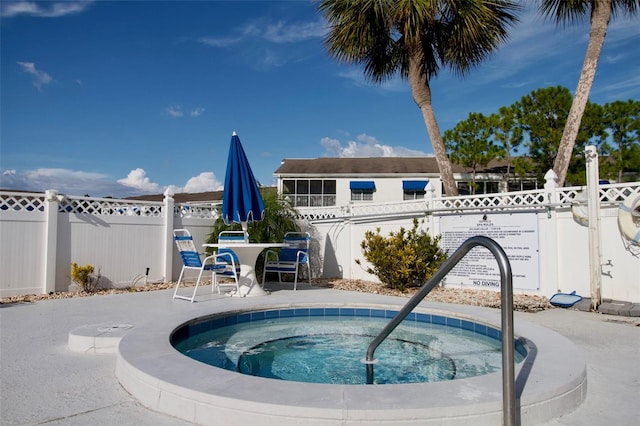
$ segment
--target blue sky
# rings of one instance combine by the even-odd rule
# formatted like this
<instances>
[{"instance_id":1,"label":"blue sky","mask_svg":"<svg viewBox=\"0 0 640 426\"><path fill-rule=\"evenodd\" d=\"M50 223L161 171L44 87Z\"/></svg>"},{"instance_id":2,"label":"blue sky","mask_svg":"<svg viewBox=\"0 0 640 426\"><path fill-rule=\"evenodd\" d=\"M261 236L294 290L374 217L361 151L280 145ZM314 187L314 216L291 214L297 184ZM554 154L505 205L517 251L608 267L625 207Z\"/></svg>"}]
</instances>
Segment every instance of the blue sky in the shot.
<instances>
[{"instance_id":1,"label":"blue sky","mask_svg":"<svg viewBox=\"0 0 640 426\"><path fill-rule=\"evenodd\" d=\"M273 173L284 158L395 156L425 156L433 153L421 113L413 101L408 83L396 79L379 86L367 83L359 67L339 63L327 55L323 42L327 27L312 1L54 1L30 2L2 0L1 4L0 188L42 191L53 188L69 195L120 196L161 193L169 186L176 192L198 192L222 189L229 143L233 130L239 135L259 183L274 185ZM559 28L537 16L534 9L525 10L508 43L464 79L443 71L432 83L433 105L442 133L473 112L492 113L538 88L559 85L575 90L588 39L588 23ZM640 33L637 20L618 16L610 25L590 99L598 103L640 98Z\"/></svg>"}]
</instances>

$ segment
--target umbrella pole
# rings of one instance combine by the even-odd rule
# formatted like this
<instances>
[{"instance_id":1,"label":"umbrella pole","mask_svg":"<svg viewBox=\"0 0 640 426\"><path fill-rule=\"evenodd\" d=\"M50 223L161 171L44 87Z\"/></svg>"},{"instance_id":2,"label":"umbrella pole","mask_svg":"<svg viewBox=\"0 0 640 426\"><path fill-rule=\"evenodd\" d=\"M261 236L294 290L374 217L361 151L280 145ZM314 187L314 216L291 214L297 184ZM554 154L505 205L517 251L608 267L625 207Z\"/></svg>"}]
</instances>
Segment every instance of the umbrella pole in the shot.
<instances>
[{"instance_id":1,"label":"umbrella pole","mask_svg":"<svg viewBox=\"0 0 640 426\"><path fill-rule=\"evenodd\" d=\"M241 224L242 231L244 232L245 242L249 243L247 236L248 238L248 222L246 221L242 221Z\"/></svg>"}]
</instances>

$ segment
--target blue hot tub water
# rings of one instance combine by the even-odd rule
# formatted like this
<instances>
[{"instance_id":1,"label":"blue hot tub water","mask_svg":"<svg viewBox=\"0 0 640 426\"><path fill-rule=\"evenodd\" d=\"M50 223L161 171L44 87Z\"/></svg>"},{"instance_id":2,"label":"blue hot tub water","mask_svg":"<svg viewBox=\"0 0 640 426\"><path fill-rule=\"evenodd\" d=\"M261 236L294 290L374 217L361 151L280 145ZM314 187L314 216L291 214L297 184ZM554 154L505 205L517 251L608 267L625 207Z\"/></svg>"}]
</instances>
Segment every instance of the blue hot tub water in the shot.
<instances>
[{"instance_id":1,"label":"blue hot tub water","mask_svg":"<svg viewBox=\"0 0 640 426\"><path fill-rule=\"evenodd\" d=\"M372 340L397 312L393 310L361 308L296 308L238 313L221 317L197 319L176 329L171 337L171 343L177 350L194 359L213 366L250 375L283 380L317 383L342 384L366 384L366 366L362 361ZM500 371L502 366L501 349L501 332L496 328L464 319L421 313L410 313L406 320L377 348L375 355L375 384L427 382L468 378ZM516 340L516 362L521 362L527 350Z\"/></svg>"}]
</instances>

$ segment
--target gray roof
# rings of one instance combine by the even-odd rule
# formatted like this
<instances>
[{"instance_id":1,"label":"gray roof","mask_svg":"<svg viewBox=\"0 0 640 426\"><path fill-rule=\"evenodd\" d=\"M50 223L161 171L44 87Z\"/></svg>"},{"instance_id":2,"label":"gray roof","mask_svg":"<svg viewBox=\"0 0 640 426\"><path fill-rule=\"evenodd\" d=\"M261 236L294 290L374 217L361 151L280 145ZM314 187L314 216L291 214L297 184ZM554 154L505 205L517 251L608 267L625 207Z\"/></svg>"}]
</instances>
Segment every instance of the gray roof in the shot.
<instances>
[{"instance_id":1,"label":"gray roof","mask_svg":"<svg viewBox=\"0 0 640 426\"><path fill-rule=\"evenodd\" d=\"M173 198L176 203L201 202L209 202L222 201L223 195L223 191L212 191L196 193L176 193ZM152 194L150 195L145 195L129 197L126 199L146 201L164 201L164 194ZM266 192L274 192L278 189L275 187L261 187Z\"/></svg>"},{"instance_id":2,"label":"gray roof","mask_svg":"<svg viewBox=\"0 0 640 426\"><path fill-rule=\"evenodd\" d=\"M203 202L218 201L222 200L223 191L208 191L210 192L192 193L181 193L175 194L173 198L176 203L197 202ZM150 195L145 195L129 197L126 199L146 201L163 201L165 195L161 194L154 194Z\"/></svg>"},{"instance_id":3,"label":"gray roof","mask_svg":"<svg viewBox=\"0 0 640 426\"><path fill-rule=\"evenodd\" d=\"M278 169L273 173L278 176L287 175L350 175L354 174L375 175L404 174L426 174L439 175L439 170L435 157L373 157L345 158L324 157L313 159L284 159ZM504 162L500 161L492 161L488 167L477 171L490 172L497 172L496 168L502 166ZM452 168L454 173L470 172L468 168L453 164Z\"/></svg>"}]
</instances>

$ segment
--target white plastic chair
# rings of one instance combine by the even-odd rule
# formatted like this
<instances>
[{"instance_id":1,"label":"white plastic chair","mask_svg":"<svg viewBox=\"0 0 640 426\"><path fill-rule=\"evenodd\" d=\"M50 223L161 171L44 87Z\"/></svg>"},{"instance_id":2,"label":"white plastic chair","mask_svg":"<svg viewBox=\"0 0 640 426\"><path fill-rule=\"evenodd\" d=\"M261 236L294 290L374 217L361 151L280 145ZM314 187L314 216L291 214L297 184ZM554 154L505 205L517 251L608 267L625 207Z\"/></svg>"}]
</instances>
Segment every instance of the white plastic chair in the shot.
<instances>
[{"instance_id":1,"label":"white plastic chair","mask_svg":"<svg viewBox=\"0 0 640 426\"><path fill-rule=\"evenodd\" d=\"M232 256L237 269L235 274L240 277L240 268L241 268L239 259L237 255L231 248L233 244L242 243L249 243L249 236L246 232L242 231L221 231L218 236L218 244L228 244L230 247L219 247L216 252L219 254L231 255Z\"/></svg>"},{"instance_id":2,"label":"white plastic chair","mask_svg":"<svg viewBox=\"0 0 640 426\"><path fill-rule=\"evenodd\" d=\"M308 281L311 285L311 276L309 256L310 233L306 232L290 232L285 234L282 242L287 245L278 251L272 250L267 250L265 254L265 260L262 281L264 286L266 274L269 272L274 273L278 273L279 282L282 283L282 274L294 274L294 292L297 288L298 274L301 267L306 265Z\"/></svg>"},{"instance_id":3,"label":"white plastic chair","mask_svg":"<svg viewBox=\"0 0 640 426\"><path fill-rule=\"evenodd\" d=\"M189 231L185 229L175 229L173 232L175 242L182 259L183 265L178 281L175 288L173 298L188 300L193 303L195 299L196 293L204 272L211 271L211 278L212 292L216 289L220 295L220 286L233 286L239 294L238 273L236 267L236 261L231 253L217 253L202 259L197 251L191 235ZM178 292L185 270L198 270L199 274L191 297L179 295ZM228 278L234 281L231 283L220 283L218 278Z\"/></svg>"}]
</instances>

